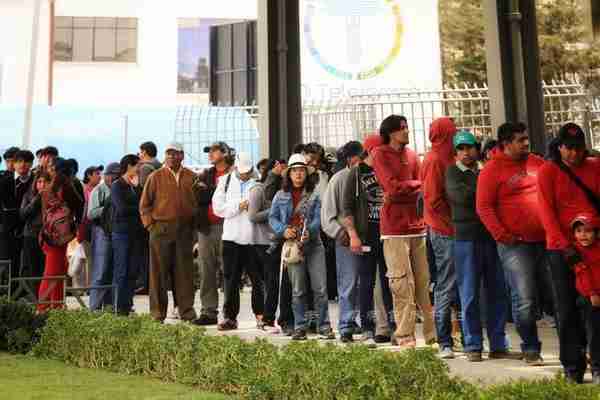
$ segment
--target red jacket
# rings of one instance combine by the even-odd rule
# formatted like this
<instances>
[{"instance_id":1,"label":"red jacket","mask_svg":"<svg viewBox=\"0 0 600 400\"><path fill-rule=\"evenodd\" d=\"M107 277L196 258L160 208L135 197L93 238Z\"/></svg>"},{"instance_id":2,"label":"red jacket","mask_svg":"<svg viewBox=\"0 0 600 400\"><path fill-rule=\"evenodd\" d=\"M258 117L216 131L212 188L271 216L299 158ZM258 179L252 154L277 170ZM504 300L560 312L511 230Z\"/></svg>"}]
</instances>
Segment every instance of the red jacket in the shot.
<instances>
[{"instance_id":1,"label":"red jacket","mask_svg":"<svg viewBox=\"0 0 600 400\"><path fill-rule=\"evenodd\" d=\"M418 197L421 191L421 181L419 180L420 162L415 152L405 147L399 151L386 144L376 148L373 152L374 168L376 176L385 193L385 200L381 212L380 229L382 235L401 235L422 234L425 230L425 225L423 219L418 217L416 206Z\"/></svg>"},{"instance_id":2,"label":"red jacket","mask_svg":"<svg viewBox=\"0 0 600 400\"><path fill-rule=\"evenodd\" d=\"M575 267L576 279L576 287L582 296L589 297L592 295L600 295L600 242L597 240L592 246L584 247L577 245L577 249L582 257L583 262L578 264Z\"/></svg>"},{"instance_id":3,"label":"red jacket","mask_svg":"<svg viewBox=\"0 0 600 400\"><path fill-rule=\"evenodd\" d=\"M509 243L516 239L528 242L544 242L545 234L539 215L537 200L537 173L544 160L537 156L530 154L525 161L515 161L499 151L495 153L480 173L477 187L476 202L477 211L482 221L495 240L501 243Z\"/></svg>"},{"instance_id":4,"label":"red jacket","mask_svg":"<svg viewBox=\"0 0 600 400\"><path fill-rule=\"evenodd\" d=\"M445 175L447 168L454 164L455 160L453 144L453 139L456 133L456 127L454 123L450 118L445 117L434 120L430 128L429 138L433 148L426 155L424 159L420 176L423 183L424 203L424 215L425 223L433 230L446 236L454 236L454 230L451 218L451 209L446 195L445 184Z\"/></svg>"},{"instance_id":5,"label":"red jacket","mask_svg":"<svg viewBox=\"0 0 600 400\"><path fill-rule=\"evenodd\" d=\"M540 169L538 175L538 200L541 219L546 232L547 248L551 250L562 250L568 247L572 241L571 223L576 216L583 213L596 215L596 211L590 203L584 193L554 162L548 161ZM583 183L600 196L600 159L587 158L580 167L570 169L583 181Z\"/></svg>"}]
</instances>

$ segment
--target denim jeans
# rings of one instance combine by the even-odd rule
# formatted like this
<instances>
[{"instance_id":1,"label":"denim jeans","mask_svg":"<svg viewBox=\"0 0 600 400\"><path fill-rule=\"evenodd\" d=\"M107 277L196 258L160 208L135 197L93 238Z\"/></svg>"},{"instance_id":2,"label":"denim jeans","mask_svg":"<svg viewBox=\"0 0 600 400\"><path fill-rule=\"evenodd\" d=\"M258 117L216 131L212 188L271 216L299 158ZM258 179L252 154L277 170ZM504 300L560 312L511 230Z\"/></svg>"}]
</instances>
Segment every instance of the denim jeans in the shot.
<instances>
[{"instance_id":1,"label":"denim jeans","mask_svg":"<svg viewBox=\"0 0 600 400\"><path fill-rule=\"evenodd\" d=\"M524 353L540 353L542 344L539 340L537 325L538 307L537 301L538 287L540 283L547 287L543 280L547 280L545 251L543 243L520 243L516 245L507 245L498 243L498 252L511 293L512 312L517 331L522 341L521 348Z\"/></svg>"},{"instance_id":2,"label":"denim jeans","mask_svg":"<svg viewBox=\"0 0 600 400\"><path fill-rule=\"evenodd\" d=\"M133 306L133 298L136 287L136 283L139 273L139 269L143 262L143 246L145 242L143 236L139 233L137 234L113 232L112 237L113 261L113 284L116 288L117 294L117 312L123 314L129 314Z\"/></svg>"},{"instance_id":3,"label":"denim jeans","mask_svg":"<svg viewBox=\"0 0 600 400\"><path fill-rule=\"evenodd\" d=\"M340 334L352 334L358 312L359 294L359 271L364 258L363 256L352 253L349 247L343 246L336 244L337 285L337 289L339 297L339 320L338 327Z\"/></svg>"},{"instance_id":4,"label":"denim jeans","mask_svg":"<svg viewBox=\"0 0 600 400\"><path fill-rule=\"evenodd\" d=\"M466 352L481 352L483 348L482 338L481 297L482 280L486 293L485 299L487 302L487 333L490 345L490 351L503 351L507 349L507 342L505 330L507 305L508 300L505 289L505 277L499 261L496 244L493 240L485 240L473 241L455 241L455 256L456 274L462 313L462 325L464 337L464 347Z\"/></svg>"},{"instance_id":5,"label":"denim jeans","mask_svg":"<svg viewBox=\"0 0 600 400\"><path fill-rule=\"evenodd\" d=\"M99 286L110 285L113 280L113 257L112 244L110 239L99 225L92 225L92 260L93 264L92 273L92 286ZM94 311L99 310L108 305L113 306L113 293L112 289L90 289L90 310Z\"/></svg>"},{"instance_id":6,"label":"denim jeans","mask_svg":"<svg viewBox=\"0 0 600 400\"><path fill-rule=\"evenodd\" d=\"M453 346L451 318L451 306L458 302L458 291L456 281L456 274L454 262L454 249L453 238L441 234L430 229L430 236L436 264L436 283L434 291L434 315L436 326L437 337L440 348L449 347Z\"/></svg>"},{"instance_id":7,"label":"denim jeans","mask_svg":"<svg viewBox=\"0 0 600 400\"><path fill-rule=\"evenodd\" d=\"M310 275L311 288L313 292L315 306L316 310L319 314L318 325L321 332L331 329L330 328L327 293L327 280L325 260L325 252L322 242L308 242L304 248L304 262L299 264L293 264L286 266L291 283L292 289L292 305L295 329L306 330L307 326L305 314L307 287L306 276Z\"/></svg>"}]
</instances>

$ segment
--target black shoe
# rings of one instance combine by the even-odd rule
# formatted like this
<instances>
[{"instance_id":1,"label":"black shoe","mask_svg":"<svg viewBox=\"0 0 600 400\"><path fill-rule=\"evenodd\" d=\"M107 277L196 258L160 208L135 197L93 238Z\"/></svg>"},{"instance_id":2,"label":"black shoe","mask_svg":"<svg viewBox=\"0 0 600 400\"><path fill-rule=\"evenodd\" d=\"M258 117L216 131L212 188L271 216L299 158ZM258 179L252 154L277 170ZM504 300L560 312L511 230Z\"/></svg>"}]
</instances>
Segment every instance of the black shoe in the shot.
<instances>
[{"instance_id":1,"label":"black shoe","mask_svg":"<svg viewBox=\"0 0 600 400\"><path fill-rule=\"evenodd\" d=\"M319 339L326 340L335 340L335 335L332 329L330 327L329 329L322 331L319 335Z\"/></svg>"},{"instance_id":2,"label":"black shoe","mask_svg":"<svg viewBox=\"0 0 600 400\"><path fill-rule=\"evenodd\" d=\"M283 335L288 336L293 336L294 332L294 330L292 326L283 325L285 326L281 326L281 330L283 334Z\"/></svg>"},{"instance_id":3,"label":"black shoe","mask_svg":"<svg viewBox=\"0 0 600 400\"><path fill-rule=\"evenodd\" d=\"M510 352L507 350L503 350L499 351L490 351L488 357L490 359L503 359L518 360L522 360L523 358L523 354L519 352Z\"/></svg>"},{"instance_id":4,"label":"black shoe","mask_svg":"<svg viewBox=\"0 0 600 400\"><path fill-rule=\"evenodd\" d=\"M342 333L340 338L342 343L352 343L354 342L353 335L350 333L344 333L343 335Z\"/></svg>"},{"instance_id":5,"label":"black shoe","mask_svg":"<svg viewBox=\"0 0 600 400\"><path fill-rule=\"evenodd\" d=\"M584 372L566 372L565 370L565 378L568 382L576 384L582 384L584 380Z\"/></svg>"},{"instance_id":6,"label":"black shoe","mask_svg":"<svg viewBox=\"0 0 600 400\"><path fill-rule=\"evenodd\" d=\"M540 354L538 353L531 352L529 353L525 353L523 354L523 358L527 365L532 366L542 366L544 365L544 361Z\"/></svg>"},{"instance_id":7,"label":"black shoe","mask_svg":"<svg viewBox=\"0 0 600 400\"><path fill-rule=\"evenodd\" d=\"M218 325L218 320L216 316L214 317L205 314L201 314L197 319L193 321L193 324L200 326Z\"/></svg>"},{"instance_id":8,"label":"black shoe","mask_svg":"<svg viewBox=\"0 0 600 400\"><path fill-rule=\"evenodd\" d=\"M292 340L296 340L299 341L303 340L307 340L307 338L306 331L301 329L297 329L299 330L295 330L292 336Z\"/></svg>"},{"instance_id":9,"label":"black shoe","mask_svg":"<svg viewBox=\"0 0 600 400\"><path fill-rule=\"evenodd\" d=\"M386 343L391 341L391 337L390 336L382 335L375 335L374 338L375 343Z\"/></svg>"}]
</instances>

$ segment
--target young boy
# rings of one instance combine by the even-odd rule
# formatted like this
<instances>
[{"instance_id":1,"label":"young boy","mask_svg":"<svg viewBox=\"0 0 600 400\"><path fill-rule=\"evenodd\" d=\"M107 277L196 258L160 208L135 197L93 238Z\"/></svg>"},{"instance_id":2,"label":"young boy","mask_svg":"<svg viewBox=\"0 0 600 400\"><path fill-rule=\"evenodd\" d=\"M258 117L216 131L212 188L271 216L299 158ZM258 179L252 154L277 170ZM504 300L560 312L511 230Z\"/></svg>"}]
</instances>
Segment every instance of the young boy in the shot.
<instances>
[{"instance_id":1,"label":"young boy","mask_svg":"<svg viewBox=\"0 0 600 400\"><path fill-rule=\"evenodd\" d=\"M575 265L576 281L576 286L579 293L591 302L593 307L600 307L600 241L597 240L600 226L599 221L590 215L583 214L576 217L571 224L575 241L575 245L581 256L582 261Z\"/></svg>"}]
</instances>

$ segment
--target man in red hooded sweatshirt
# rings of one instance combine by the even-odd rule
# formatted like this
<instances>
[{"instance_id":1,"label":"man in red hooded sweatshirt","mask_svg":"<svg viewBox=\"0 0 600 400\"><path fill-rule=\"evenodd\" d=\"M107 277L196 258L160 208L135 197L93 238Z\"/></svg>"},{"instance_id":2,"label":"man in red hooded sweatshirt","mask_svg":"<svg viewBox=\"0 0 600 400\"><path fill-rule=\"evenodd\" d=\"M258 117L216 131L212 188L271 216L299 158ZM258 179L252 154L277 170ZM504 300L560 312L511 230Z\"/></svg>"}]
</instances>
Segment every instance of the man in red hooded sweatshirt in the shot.
<instances>
[{"instance_id":1,"label":"man in red hooded sweatshirt","mask_svg":"<svg viewBox=\"0 0 600 400\"><path fill-rule=\"evenodd\" d=\"M587 157L585 135L581 127L573 123L569 123L560 128L557 140L550 148L550 158L539 171L538 180L538 198L542 222L546 230L546 242L558 329L560 348L560 360L567 378L581 384L587 365L585 353L588 344L594 351L592 370L595 381L600 382L600 341L592 335L586 338L586 328L581 318L579 297L575 288L575 275L573 269L580 259L580 252L572 245L573 239L571 225L574 218L582 214L597 216L600 200L600 159Z\"/></svg>"},{"instance_id":2,"label":"man in red hooded sweatshirt","mask_svg":"<svg viewBox=\"0 0 600 400\"><path fill-rule=\"evenodd\" d=\"M445 188L445 174L448 167L454 164L454 156L453 139L457 131L455 124L449 117L443 117L433 121L430 127L429 138L432 148L425 156L421 171L421 179L423 183L424 213L425 222L428 227L436 265L436 283L434 291L435 301L435 322L438 341L440 348L440 357L445 359L454 358L451 320L451 305L456 304L458 300L458 295L454 262L453 245L454 230L451 218L451 211Z\"/></svg>"},{"instance_id":3,"label":"man in red hooded sweatshirt","mask_svg":"<svg viewBox=\"0 0 600 400\"><path fill-rule=\"evenodd\" d=\"M391 114L382 123L379 130L384 144L373 150L373 165L377 179L384 190L384 202L380 215L380 227L384 250L384 256L388 269L389 285L392 293L397 330L394 334L393 343L408 348L416 346L415 331L416 309L415 299L423 313L424 321L423 332L426 342L431 344L435 339L435 330L428 290L429 274L426 255L425 226L423 219L417 215L417 201L423 185L419 179L420 162L416 153L408 148L409 132L406 117Z\"/></svg>"},{"instance_id":4,"label":"man in red hooded sweatshirt","mask_svg":"<svg viewBox=\"0 0 600 400\"><path fill-rule=\"evenodd\" d=\"M537 199L537 178L538 170L545 161L541 158L529 153L529 139L526 126L521 123L505 123L498 128L498 146L491 159L480 173L476 195L476 208L481 220L498 244L498 253L511 291L513 316L517 329L522 341L521 347L524 359L528 365L541 365L543 361L540 354L541 350L537 327L538 306L536 300L539 284L547 278L544 240L545 234L539 215Z\"/></svg>"}]
</instances>

